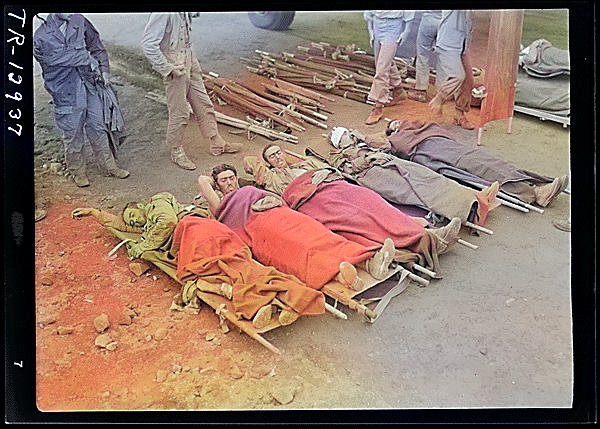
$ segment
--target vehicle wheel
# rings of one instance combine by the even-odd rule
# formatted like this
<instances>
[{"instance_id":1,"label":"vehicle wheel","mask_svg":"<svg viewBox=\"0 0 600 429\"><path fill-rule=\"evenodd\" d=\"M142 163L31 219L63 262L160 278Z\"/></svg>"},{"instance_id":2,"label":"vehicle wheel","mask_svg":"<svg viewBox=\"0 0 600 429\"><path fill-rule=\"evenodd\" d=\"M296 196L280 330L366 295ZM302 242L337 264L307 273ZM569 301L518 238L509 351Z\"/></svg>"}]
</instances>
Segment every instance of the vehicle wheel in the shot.
<instances>
[{"instance_id":1,"label":"vehicle wheel","mask_svg":"<svg viewBox=\"0 0 600 429\"><path fill-rule=\"evenodd\" d=\"M248 12L249 18L253 25L259 28L278 31L286 30L292 22L295 16L295 11L282 11L278 12Z\"/></svg>"}]
</instances>

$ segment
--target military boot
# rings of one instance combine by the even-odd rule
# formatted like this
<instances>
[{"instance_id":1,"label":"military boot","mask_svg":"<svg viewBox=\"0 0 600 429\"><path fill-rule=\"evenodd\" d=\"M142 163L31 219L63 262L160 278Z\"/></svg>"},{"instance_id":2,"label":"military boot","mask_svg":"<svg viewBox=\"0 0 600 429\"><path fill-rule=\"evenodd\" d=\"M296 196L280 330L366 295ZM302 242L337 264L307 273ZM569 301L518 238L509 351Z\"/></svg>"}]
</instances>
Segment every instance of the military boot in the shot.
<instances>
[{"instance_id":1,"label":"military boot","mask_svg":"<svg viewBox=\"0 0 600 429\"><path fill-rule=\"evenodd\" d=\"M104 164L104 167L107 172L109 176L115 177L123 179L128 177L130 175L129 171L123 169L118 166L113 156L112 155L108 155L106 160Z\"/></svg>"},{"instance_id":2,"label":"military boot","mask_svg":"<svg viewBox=\"0 0 600 429\"><path fill-rule=\"evenodd\" d=\"M85 172L86 171L71 171L75 184L79 187L86 187L90 185L90 183Z\"/></svg>"},{"instance_id":3,"label":"military boot","mask_svg":"<svg viewBox=\"0 0 600 429\"><path fill-rule=\"evenodd\" d=\"M86 174L86 163L83 156L82 152L71 152L67 151L65 154L65 160L67 169L73 178L75 183L79 187L86 187L90 185L89 181Z\"/></svg>"},{"instance_id":4,"label":"military boot","mask_svg":"<svg viewBox=\"0 0 600 429\"><path fill-rule=\"evenodd\" d=\"M224 153L235 153L240 151L244 146L240 143L233 143L227 142L218 134L211 139L209 151L213 156L218 156Z\"/></svg>"}]
</instances>

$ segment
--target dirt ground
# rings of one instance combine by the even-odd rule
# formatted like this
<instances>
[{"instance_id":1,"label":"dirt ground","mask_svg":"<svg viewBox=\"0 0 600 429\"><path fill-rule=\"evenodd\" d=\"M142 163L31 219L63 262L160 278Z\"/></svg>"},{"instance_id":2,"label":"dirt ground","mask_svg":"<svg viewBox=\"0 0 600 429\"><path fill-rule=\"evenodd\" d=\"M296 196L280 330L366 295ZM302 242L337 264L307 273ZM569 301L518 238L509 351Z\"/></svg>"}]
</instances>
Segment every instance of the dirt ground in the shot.
<instances>
[{"instance_id":1,"label":"dirt ground","mask_svg":"<svg viewBox=\"0 0 600 429\"><path fill-rule=\"evenodd\" d=\"M212 157L194 122L189 124L184 147L199 169L185 172L170 162L164 139L167 120L166 106L145 97L146 91L113 72L129 136L119 152L118 162L132 173L128 179L105 178L93 164L87 166L91 187L79 188L62 171L62 146L39 72L35 73L35 207L47 210L46 218L35 224L36 403L40 411L197 410L372 410L570 408L573 400L573 353L570 256L571 235L553 228L551 220L570 216L570 195L563 193L542 213L523 213L503 205L491 212L487 225L495 234L473 236L462 230L461 237L480 247L476 250L458 245L440 259L444 277L423 288L413 283L390 303L382 316L372 325L342 306L349 320L340 320L329 314L304 318L263 335L283 353L278 356L236 329L226 333L219 329L219 319L208 306L186 311L171 310L172 297L179 292L179 285L155 267L138 277L131 271L124 247L111 258L107 253L119 242L91 218L72 220L71 211L77 207L95 207L118 213L128 201L145 200L157 192L169 191L182 202L190 202L197 193L196 178L221 161L235 165L241 174L243 156L257 154L269 141L258 135L251 140L227 126L218 126L226 139L244 144L243 152ZM569 172L570 131L560 125L519 114L512 121L512 133L508 134L506 120L485 124L481 142L485 147L521 167L555 177ZM370 133L384 130L385 121L369 127L363 124L371 108L363 103L336 97L335 102L325 102L333 113L327 122L330 127L340 125ZM384 112L388 118L430 118L427 105L408 100ZM298 144L280 143L284 147L300 153L308 146L325 150L324 130L308 125ZM477 131L466 131L445 122L446 128L467 144L477 144ZM251 85L262 79L242 69L219 74ZM104 348L95 344L100 334L94 322L104 314L108 321ZM243 118L242 114L226 106L217 108L224 113ZM228 58L243 56L247 46L241 45ZM469 117L477 123L479 110L473 108ZM211 70L199 56L206 71Z\"/></svg>"}]
</instances>

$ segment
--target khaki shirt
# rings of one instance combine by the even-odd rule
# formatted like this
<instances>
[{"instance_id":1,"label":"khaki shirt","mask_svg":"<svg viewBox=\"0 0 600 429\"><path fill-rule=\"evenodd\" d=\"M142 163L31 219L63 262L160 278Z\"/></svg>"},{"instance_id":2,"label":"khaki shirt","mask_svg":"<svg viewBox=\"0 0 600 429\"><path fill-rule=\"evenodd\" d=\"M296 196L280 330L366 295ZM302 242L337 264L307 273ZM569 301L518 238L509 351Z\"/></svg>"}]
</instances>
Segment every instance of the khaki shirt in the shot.
<instances>
[{"instance_id":1,"label":"khaki shirt","mask_svg":"<svg viewBox=\"0 0 600 429\"><path fill-rule=\"evenodd\" d=\"M178 12L176 13L151 13L150 17L145 27L141 43L143 52L151 64L153 69L157 71L164 77L171 73L175 64L185 64L188 71L192 62L197 60L191 49L191 18L189 12Z\"/></svg>"},{"instance_id":2,"label":"khaki shirt","mask_svg":"<svg viewBox=\"0 0 600 429\"><path fill-rule=\"evenodd\" d=\"M251 175L256 183L264 189L275 193L281 195L292 181L297 177L308 171L315 170L328 166L315 158L304 158L297 155L285 151L285 158L289 167L281 168L270 167L263 159L256 156L246 156L244 159L244 168L246 172Z\"/></svg>"},{"instance_id":3,"label":"khaki shirt","mask_svg":"<svg viewBox=\"0 0 600 429\"><path fill-rule=\"evenodd\" d=\"M173 233L178 222L185 216L191 214L203 217L208 217L207 213L193 206L185 206L179 203L171 193L163 192L153 196L145 208L147 219L142 235L142 239L138 244L140 251L154 250L162 248L167 250L170 245Z\"/></svg>"}]
</instances>

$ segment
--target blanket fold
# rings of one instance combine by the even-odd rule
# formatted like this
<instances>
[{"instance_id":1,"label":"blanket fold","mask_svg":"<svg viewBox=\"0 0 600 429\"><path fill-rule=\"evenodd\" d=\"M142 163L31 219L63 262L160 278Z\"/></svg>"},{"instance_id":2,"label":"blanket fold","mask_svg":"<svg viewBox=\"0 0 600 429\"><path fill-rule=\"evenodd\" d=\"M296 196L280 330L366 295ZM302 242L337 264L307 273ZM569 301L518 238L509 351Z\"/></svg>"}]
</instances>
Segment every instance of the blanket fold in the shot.
<instances>
[{"instance_id":1,"label":"blanket fold","mask_svg":"<svg viewBox=\"0 0 600 429\"><path fill-rule=\"evenodd\" d=\"M238 317L252 318L261 307L271 303L275 297L301 315L316 315L324 313L325 298L321 292L307 287L295 276L283 273L270 266L265 266L252 259L251 251L237 235L225 225L213 219L206 219L190 216L181 220L175 230L171 252L177 255L177 277L182 283L198 277L217 288L224 282L233 286L233 304Z\"/></svg>"}]
</instances>

